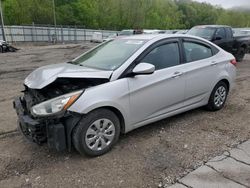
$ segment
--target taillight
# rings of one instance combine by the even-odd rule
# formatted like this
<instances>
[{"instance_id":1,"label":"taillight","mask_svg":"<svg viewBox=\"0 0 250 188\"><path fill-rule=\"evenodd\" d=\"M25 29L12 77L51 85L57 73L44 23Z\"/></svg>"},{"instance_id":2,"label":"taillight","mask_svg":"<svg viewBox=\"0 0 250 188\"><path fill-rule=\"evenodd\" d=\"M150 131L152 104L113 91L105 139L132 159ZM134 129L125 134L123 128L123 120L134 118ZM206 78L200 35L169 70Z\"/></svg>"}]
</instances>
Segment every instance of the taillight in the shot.
<instances>
[{"instance_id":1,"label":"taillight","mask_svg":"<svg viewBox=\"0 0 250 188\"><path fill-rule=\"evenodd\" d=\"M237 65L237 61L234 59L229 62L235 66Z\"/></svg>"}]
</instances>

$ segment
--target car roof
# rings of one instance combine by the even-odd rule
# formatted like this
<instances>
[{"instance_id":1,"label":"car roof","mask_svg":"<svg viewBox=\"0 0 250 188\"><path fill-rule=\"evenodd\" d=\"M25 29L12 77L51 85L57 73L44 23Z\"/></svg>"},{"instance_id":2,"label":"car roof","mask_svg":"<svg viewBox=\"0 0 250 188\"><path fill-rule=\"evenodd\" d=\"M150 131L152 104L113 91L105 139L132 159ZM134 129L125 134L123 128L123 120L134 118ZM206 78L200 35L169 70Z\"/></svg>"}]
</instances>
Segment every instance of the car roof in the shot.
<instances>
[{"instance_id":1,"label":"car roof","mask_svg":"<svg viewBox=\"0 0 250 188\"><path fill-rule=\"evenodd\" d=\"M149 34L137 34L139 35L134 35L126 36L122 37L122 39L126 39L141 40L150 40L158 36L159 35Z\"/></svg>"},{"instance_id":2,"label":"car roof","mask_svg":"<svg viewBox=\"0 0 250 188\"><path fill-rule=\"evenodd\" d=\"M122 39L126 39L127 41L127 39L136 40L148 40L148 41L153 39L160 38L165 38L180 37L186 36L187 35L179 34L181 35L177 34L137 34L139 35L134 35L126 36L122 37Z\"/></svg>"},{"instance_id":3,"label":"car roof","mask_svg":"<svg viewBox=\"0 0 250 188\"><path fill-rule=\"evenodd\" d=\"M153 40L154 42L159 41L163 39L180 38L184 38L195 39L200 41L205 42L217 48L219 47L215 45L215 44L203 38L196 36L185 34L137 34L139 35L124 36L115 38L114 40L124 39L127 40L144 40L148 42Z\"/></svg>"},{"instance_id":4,"label":"car roof","mask_svg":"<svg viewBox=\"0 0 250 188\"><path fill-rule=\"evenodd\" d=\"M124 36L118 38L120 39L133 40L147 40L147 41L159 38L159 39L166 38L166 39L169 38L187 37L192 38L197 38L201 39L200 38L195 36L183 34L139 34L137 35Z\"/></svg>"},{"instance_id":5,"label":"car roof","mask_svg":"<svg viewBox=\"0 0 250 188\"><path fill-rule=\"evenodd\" d=\"M224 27L222 28L226 27L229 28L227 27L232 28L230 26L224 25L198 25L193 27L206 27L215 28L219 28Z\"/></svg>"}]
</instances>

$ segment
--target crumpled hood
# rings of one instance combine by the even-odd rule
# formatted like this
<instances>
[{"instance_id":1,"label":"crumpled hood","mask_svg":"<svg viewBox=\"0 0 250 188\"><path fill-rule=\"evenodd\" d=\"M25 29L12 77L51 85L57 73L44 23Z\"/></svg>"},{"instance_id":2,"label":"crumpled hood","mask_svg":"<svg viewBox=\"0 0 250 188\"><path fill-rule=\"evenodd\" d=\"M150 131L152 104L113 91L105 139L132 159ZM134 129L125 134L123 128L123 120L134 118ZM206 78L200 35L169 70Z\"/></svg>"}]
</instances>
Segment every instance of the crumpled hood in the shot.
<instances>
[{"instance_id":1,"label":"crumpled hood","mask_svg":"<svg viewBox=\"0 0 250 188\"><path fill-rule=\"evenodd\" d=\"M106 71L97 69L93 69L67 63L62 63L60 64L55 64L41 67L37 69L27 76L24 82L24 84L30 88L35 89L41 89L53 82L58 78L100 78L109 79L113 71Z\"/></svg>"}]
</instances>

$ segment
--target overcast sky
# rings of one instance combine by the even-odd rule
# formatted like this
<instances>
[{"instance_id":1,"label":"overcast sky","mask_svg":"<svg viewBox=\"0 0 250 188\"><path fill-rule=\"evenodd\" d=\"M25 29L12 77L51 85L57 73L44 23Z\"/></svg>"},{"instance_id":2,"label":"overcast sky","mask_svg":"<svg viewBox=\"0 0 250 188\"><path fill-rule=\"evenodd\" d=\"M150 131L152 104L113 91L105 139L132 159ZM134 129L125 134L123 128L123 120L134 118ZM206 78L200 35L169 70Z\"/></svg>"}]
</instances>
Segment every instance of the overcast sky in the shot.
<instances>
[{"instance_id":1,"label":"overcast sky","mask_svg":"<svg viewBox=\"0 0 250 188\"><path fill-rule=\"evenodd\" d=\"M224 8L231 8L237 6L235 7L240 6L245 6L250 7L250 0L196 0L194 1L203 2L207 2L213 5L219 5L223 7Z\"/></svg>"}]
</instances>

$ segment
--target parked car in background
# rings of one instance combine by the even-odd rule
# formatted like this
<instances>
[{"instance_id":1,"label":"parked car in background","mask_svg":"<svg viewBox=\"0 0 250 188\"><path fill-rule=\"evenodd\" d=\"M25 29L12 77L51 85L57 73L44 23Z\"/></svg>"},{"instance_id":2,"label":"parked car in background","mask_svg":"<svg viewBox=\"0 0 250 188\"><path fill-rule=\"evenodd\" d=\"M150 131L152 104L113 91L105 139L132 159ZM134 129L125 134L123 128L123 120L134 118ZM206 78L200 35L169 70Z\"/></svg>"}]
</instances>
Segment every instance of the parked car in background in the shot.
<instances>
[{"instance_id":1,"label":"parked car in background","mask_svg":"<svg viewBox=\"0 0 250 188\"><path fill-rule=\"evenodd\" d=\"M176 34L185 34L189 31L187 30L180 30L175 33Z\"/></svg>"},{"instance_id":2,"label":"parked car in background","mask_svg":"<svg viewBox=\"0 0 250 188\"><path fill-rule=\"evenodd\" d=\"M109 35L107 38L103 39L103 43L104 42L114 39L118 36L118 33L114 33L114 34Z\"/></svg>"},{"instance_id":3,"label":"parked car in background","mask_svg":"<svg viewBox=\"0 0 250 188\"><path fill-rule=\"evenodd\" d=\"M6 41L0 40L0 53L9 52L15 52L17 49L18 51L18 49L8 44Z\"/></svg>"},{"instance_id":4,"label":"parked car in background","mask_svg":"<svg viewBox=\"0 0 250 188\"><path fill-rule=\"evenodd\" d=\"M155 28L155 30L145 29L143 30L143 34L158 34L160 30L156 30Z\"/></svg>"},{"instance_id":5,"label":"parked car in background","mask_svg":"<svg viewBox=\"0 0 250 188\"><path fill-rule=\"evenodd\" d=\"M250 52L250 37L238 36L233 36L233 32L232 28L228 26L218 25L204 25L200 26L196 26L191 29L187 32L187 34L201 37L213 42L214 43L222 48L228 52L233 54L238 62L242 61L246 53Z\"/></svg>"},{"instance_id":6,"label":"parked car in background","mask_svg":"<svg viewBox=\"0 0 250 188\"><path fill-rule=\"evenodd\" d=\"M177 34L173 35L136 35L117 38L106 42L81 55L70 62L45 66L37 69L24 80L24 95L15 99L14 104L18 117L18 123L23 134L32 141L41 144L47 142L49 147L58 150L70 150L74 146L79 153L94 156L101 155L109 151L119 139L120 133L126 133L144 125L205 105L208 110L214 111L222 109L226 101L229 92L234 84L236 73L236 61L232 55L208 41L197 37Z\"/></svg>"},{"instance_id":7,"label":"parked car in background","mask_svg":"<svg viewBox=\"0 0 250 188\"><path fill-rule=\"evenodd\" d=\"M101 32L94 32L90 41L91 42L95 42L99 43L103 42L103 36Z\"/></svg>"},{"instance_id":8,"label":"parked car in background","mask_svg":"<svg viewBox=\"0 0 250 188\"><path fill-rule=\"evenodd\" d=\"M250 30L240 30L239 34L237 35L244 36L250 36Z\"/></svg>"},{"instance_id":9,"label":"parked car in background","mask_svg":"<svg viewBox=\"0 0 250 188\"><path fill-rule=\"evenodd\" d=\"M134 30L123 30L117 34L120 36L127 36L134 35L135 34Z\"/></svg>"},{"instance_id":10,"label":"parked car in background","mask_svg":"<svg viewBox=\"0 0 250 188\"><path fill-rule=\"evenodd\" d=\"M179 30L162 30L161 32L164 34L174 34Z\"/></svg>"},{"instance_id":11,"label":"parked car in background","mask_svg":"<svg viewBox=\"0 0 250 188\"><path fill-rule=\"evenodd\" d=\"M123 30L117 34L120 36L128 36L138 34L143 34L143 30L137 29L138 30L129 29L127 30Z\"/></svg>"}]
</instances>

